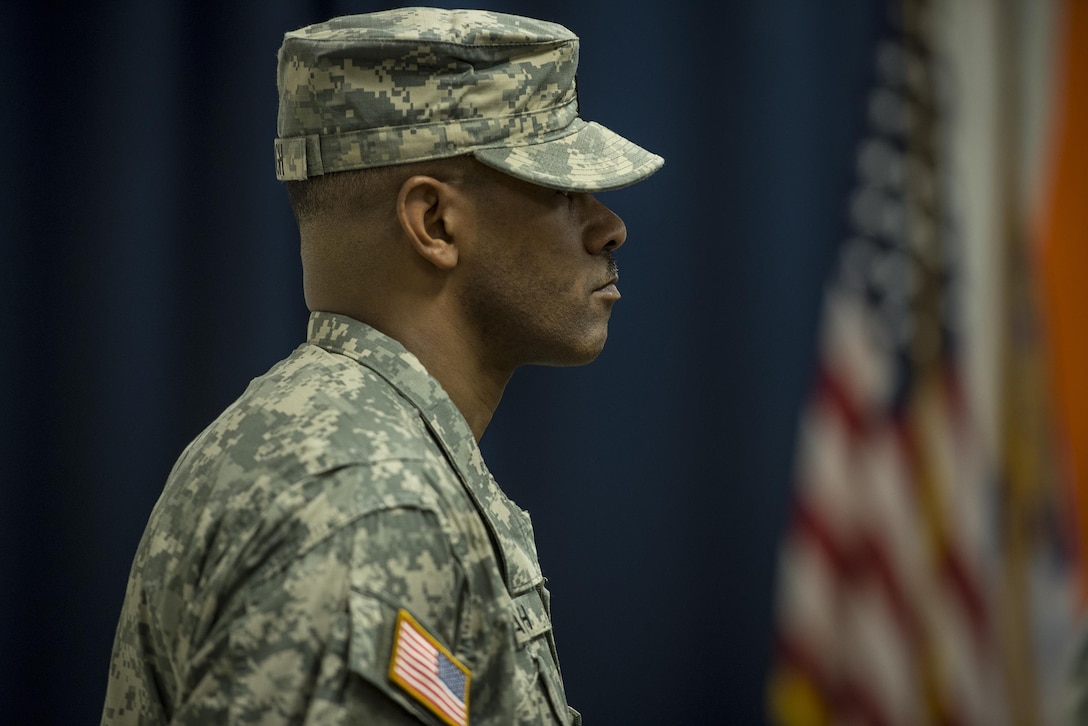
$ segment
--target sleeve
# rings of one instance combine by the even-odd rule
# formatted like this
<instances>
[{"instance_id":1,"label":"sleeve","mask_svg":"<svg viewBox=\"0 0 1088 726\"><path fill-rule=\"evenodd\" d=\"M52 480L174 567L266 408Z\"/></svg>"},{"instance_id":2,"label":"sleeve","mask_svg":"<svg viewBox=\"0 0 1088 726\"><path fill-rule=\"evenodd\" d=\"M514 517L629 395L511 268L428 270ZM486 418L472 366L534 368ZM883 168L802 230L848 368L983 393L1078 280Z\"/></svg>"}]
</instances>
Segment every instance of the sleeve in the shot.
<instances>
[{"instance_id":1,"label":"sleeve","mask_svg":"<svg viewBox=\"0 0 1088 726\"><path fill-rule=\"evenodd\" d=\"M447 535L434 514L426 511L403 510L385 517L369 526L356 528L349 595L350 646L348 654L348 667L357 686L349 694L348 711L353 717L365 707L358 695L376 690L425 723L441 723L418 698L394 683L390 675L392 657L401 611L407 613L448 650L453 650L464 598L465 580L461 565L454 555Z\"/></svg>"},{"instance_id":2,"label":"sleeve","mask_svg":"<svg viewBox=\"0 0 1088 726\"><path fill-rule=\"evenodd\" d=\"M397 612L407 610L448 644L455 635L464 578L438 514L425 508L396 504L361 515L259 583L247 594L244 613L230 625L229 649L173 720L177 724L217 723L215 702L229 710L228 723L385 724L441 725L439 720L388 678ZM224 689L229 689L229 699L223 704Z\"/></svg>"}]
</instances>

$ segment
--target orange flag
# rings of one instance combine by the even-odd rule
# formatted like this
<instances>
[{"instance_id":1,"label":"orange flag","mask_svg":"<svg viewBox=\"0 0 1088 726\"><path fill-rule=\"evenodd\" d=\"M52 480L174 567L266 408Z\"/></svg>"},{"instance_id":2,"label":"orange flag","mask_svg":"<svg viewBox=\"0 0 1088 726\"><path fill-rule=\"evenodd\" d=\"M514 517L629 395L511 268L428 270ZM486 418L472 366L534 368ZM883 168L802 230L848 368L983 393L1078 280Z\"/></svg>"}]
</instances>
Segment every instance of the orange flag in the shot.
<instances>
[{"instance_id":1,"label":"orange flag","mask_svg":"<svg viewBox=\"0 0 1088 726\"><path fill-rule=\"evenodd\" d=\"M1041 207L1040 256L1046 330L1054 391L1054 407L1076 505L1082 605L1088 605L1088 0L1070 0L1066 3L1063 41L1054 119L1048 183Z\"/></svg>"}]
</instances>

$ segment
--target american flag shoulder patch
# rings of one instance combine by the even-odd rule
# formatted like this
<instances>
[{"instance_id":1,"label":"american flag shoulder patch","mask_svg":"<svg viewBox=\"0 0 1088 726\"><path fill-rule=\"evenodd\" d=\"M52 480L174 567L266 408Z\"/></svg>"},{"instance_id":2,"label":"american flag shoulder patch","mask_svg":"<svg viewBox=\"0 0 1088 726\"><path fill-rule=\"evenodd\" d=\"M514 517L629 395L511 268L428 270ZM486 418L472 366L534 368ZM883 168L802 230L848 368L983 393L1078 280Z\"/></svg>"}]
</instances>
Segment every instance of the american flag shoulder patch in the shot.
<instances>
[{"instance_id":1,"label":"american flag shoulder patch","mask_svg":"<svg viewBox=\"0 0 1088 726\"><path fill-rule=\"evenodd\" d=\"M400 609L398 615L389 674L390 679L449 726L469 726L468 700L471 672L430 634L405 610Z\"/></svg>"}]
</instances>

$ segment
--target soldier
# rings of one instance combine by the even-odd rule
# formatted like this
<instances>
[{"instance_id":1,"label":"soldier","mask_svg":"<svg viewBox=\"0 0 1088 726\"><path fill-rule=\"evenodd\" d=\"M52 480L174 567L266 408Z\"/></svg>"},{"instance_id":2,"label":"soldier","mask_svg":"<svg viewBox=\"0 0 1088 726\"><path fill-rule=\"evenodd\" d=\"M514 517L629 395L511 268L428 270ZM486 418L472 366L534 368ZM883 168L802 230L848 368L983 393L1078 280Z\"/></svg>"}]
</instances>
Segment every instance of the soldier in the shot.
<instances>
[{"instance_id":1,"label":"soldier","mask_svg":"<svg viewBox=\"0 0 1088 726\"><path fill-rule=\"evenodd\" d=\"M288 33L279 52L277 176L286 182L300 232L305 294L311 313L307 342L261 377L181 454L154 509L134 561L113 650L103 724L313 723L414 724L579 724L580 716L566 703L530 518L506 497L487 470L477 445L514 369L525 364L574 365L592 361L604 346L611 309L619 297L613 252L625 241L625 226L592 193L630 185L659 170L664 160L576 114L577 37L559 25L493 12L403 9L331 20Z\"/></svg>"}]
</instances>

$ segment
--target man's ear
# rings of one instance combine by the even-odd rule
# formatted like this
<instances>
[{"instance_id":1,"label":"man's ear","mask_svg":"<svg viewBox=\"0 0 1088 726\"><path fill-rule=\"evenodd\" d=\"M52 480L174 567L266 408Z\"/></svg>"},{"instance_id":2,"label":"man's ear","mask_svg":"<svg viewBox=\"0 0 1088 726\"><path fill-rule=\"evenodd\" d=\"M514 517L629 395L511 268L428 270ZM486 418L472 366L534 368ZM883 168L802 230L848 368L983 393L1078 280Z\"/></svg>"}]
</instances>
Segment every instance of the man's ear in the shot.
<instances>
[{"instance_id":1,"label":"man's ear","mask_svg":"<svg viewBox=\"0 0 1088 726\"><path fill-rule=\"evenodd\" d=\"M417 175L406 180L400 188L397 199L397 213L402 232L417 253L440 270L448 271L457 266L459 254L458 236L464 232L467 213L466 200L455 187L429 176Z\"/></svg>"}]
</instances>

